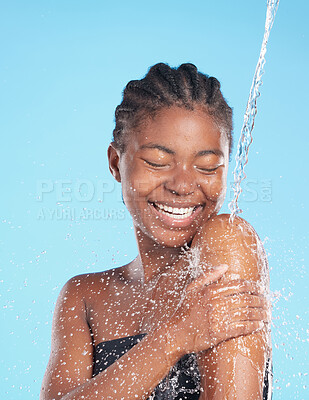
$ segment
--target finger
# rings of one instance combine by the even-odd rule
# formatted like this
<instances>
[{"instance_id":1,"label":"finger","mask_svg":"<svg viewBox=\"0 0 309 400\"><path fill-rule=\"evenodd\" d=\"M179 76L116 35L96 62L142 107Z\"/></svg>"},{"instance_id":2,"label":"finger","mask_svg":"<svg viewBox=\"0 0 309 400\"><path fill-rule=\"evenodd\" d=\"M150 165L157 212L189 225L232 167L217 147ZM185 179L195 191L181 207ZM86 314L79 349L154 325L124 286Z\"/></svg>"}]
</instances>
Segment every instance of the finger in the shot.
<instances>
[{"instance_id":1,"label":"finger","mask_svg":"<svg viewBox=\"0 0 309 400\"><path fill-rule=\"evenodd\" d=\"M233 336L233 337L237 337L257 332L261 330L265 327L265 324L261 321L245 321L241 322L236 322L230 325L230 331Z\"/></svg>"},{"instance_id":2,"label":"finger","mask_svg":"<svg viewBox=\"0 0 309 400\"><path fill-rule=\"evenodd\" d=\"M265 323L270 323L270 313L265 310L261 308L256 308L244 307L246 308L241 308L229 311L219 312L213 311L209 317L209 321L212 327L212 329L219 332L221 330L228 330L231 324L248 322L249 321L262 321Z\"/></svg>"},{"instance_id":3,"label":"finger","mask_svg":"<svg viewBox=\"0 0 309 400\"><path fill-rule=\"evenodd\" d=\"M222 277L229 267L228 265L224 264L221 265L214 268L213 269L213 270L206 274L204 274L199 277L192 282L187 286L187 291L190 291L195 290L200 287L209 285L217 280Z\"/></svg>"},{"instance_id":4,"label":"finger","mask_svg":"<svg viewBox=\"0 0 309 400\"><path fill-rule=\"evenodd\" d=\"M269 300L264 296L260 296L254 295L247 293L240 293L233 296L224 297L219 300L214 301L214 308L220 308L227 310L232 310L241 307L251 307L262 308L266 310L271 310L271 304Z\"/></svg>"},{"instance_id":5,"label":"finger","mask_svg":"<svg viewBox=\"0 0 309 400\"><path fill-rule=\"evenodd\" d=\"M262 285L258 283L253 281L238 280L234 280L227 283L219 283L215 285L211 288L213 293L214 297L219 296L234 296L240 293L247 293L257 295L265 295L265 289Z\"/></svg>"},{"instance_id":6,"label":"finger","mask_svg":"<svg viewBox=\"0 0 309 400\"><path fill-rule=\"evenodd\" d=\"M265 326L263 322L259 321L244 321L242 322L236 322L229 325L224 328L226 329L219 328L219 330L212 330L212 333L210 334L211 342L215 345L228 340L242 336L248 335L262 330Z\"/></svg>"},{"instance_id":7,"label":"finger","mask_svg":"<svg viewBox=\"0 0 309 400\"><path fill-rule=\"evenodd\" d=\"M229 315L229 319L230 323L233 323L247 321L259 321L268 322L269 318L268 312L263 309L259 308L251 308L245 307L247 308L241 308L234 310L231 311Z\"/></svg>"}]
</instances>

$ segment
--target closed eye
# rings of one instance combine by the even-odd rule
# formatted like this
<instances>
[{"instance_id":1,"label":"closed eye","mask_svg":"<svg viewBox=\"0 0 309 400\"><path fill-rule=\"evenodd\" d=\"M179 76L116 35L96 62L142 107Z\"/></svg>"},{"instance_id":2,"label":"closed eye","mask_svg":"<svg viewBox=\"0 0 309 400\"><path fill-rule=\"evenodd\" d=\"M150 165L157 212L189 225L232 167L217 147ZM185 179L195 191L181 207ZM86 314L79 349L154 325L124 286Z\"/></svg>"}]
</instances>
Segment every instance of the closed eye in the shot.
<instances>
[{"instance_id":1,"label":"closed eye","mask_svg":"<svg viewBox=\"0 0 309 400\"><path fill-rule=\"evenodd\" d=\"M149 165L156 168L162 168L168 166L165 164L159 164L151 162L145 159L143 159L144 162Z\"/></svg>"},{"instance_id":2,"label":"closed eye","mask_svg":"<svg viewBox=\"0 0 309 400\"><path fill-rule=\"evenodd\" d=\"M220 165L214 168L209 169L196 167L196 169L200 171L209 173L212 172L216 171L220 166Z\"/></svg>"}]
</instances>

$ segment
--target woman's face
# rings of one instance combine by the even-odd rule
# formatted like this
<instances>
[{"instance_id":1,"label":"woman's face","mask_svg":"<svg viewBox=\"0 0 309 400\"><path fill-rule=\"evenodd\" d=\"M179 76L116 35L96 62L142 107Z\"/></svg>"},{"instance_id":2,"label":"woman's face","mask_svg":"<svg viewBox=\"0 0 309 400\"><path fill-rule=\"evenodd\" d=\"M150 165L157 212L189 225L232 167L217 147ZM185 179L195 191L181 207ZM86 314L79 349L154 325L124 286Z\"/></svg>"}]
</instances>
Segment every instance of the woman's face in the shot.
<instances>
[{"instance_id":1,"label":"woman's face","mask_svg":"<svg viewBox=\"0 0 309 400\"><path fill-rule=\"evenodd\" d=\"M153 119L149 119L140 125L137 132L130 133L125 152L120 154L113 149L109 150L110 167L117 180L121 181L124 201L132 217L138 238L170 247L181 247L191 242L198 229L212 216L217 214L223 203L225 195L229 153L227 137L221 133L211 117L204 111L199 108L192 111L177 107L173 107L160 110Z\"/></svg>"}]
</instances>

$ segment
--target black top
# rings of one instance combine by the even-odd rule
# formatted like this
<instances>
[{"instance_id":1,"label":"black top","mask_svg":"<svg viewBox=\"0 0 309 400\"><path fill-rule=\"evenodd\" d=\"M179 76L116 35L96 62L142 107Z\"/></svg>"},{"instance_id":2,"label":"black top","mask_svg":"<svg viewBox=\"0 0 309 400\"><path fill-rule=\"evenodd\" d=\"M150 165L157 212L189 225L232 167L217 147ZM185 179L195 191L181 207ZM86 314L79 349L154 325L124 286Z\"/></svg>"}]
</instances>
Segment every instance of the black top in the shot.
<instances>
[{"instance_id":1,"label":"black top","mask_svg":"<svg viewBox=\"0 0 309 400\"><path fill-rule=\"evenodd\" d=\"M158 385L154 390L153 395L156 395L150 399L157 400L198 400L200 395L200 375L195 353L184 355L171 369L169 373ZM97 375L113 363L128 351L144 337L146 333L136 335L107 341L100 343L95 347L93 371L93 377ZM263 400L271 400L271 381L272 373L270 367L270 360L267 361L264 379Z\"/></svg>"}]
</instances>

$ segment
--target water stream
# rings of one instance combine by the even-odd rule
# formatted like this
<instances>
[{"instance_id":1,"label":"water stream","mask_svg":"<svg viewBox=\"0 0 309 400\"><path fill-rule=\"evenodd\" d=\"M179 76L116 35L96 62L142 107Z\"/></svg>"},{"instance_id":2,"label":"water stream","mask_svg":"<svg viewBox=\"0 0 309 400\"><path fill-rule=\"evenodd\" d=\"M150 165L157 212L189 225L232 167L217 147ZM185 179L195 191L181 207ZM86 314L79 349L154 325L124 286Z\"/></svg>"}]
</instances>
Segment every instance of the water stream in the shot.
<instances>
[{"instance_id":1,"label":"water stream","mask_svg":"<svg viewBox=\"0 0 309 400\"><path fill-rule=\"evenodd\" d=\"M234 178L233 188L234 194L233 200L229 204L229 208L231 212L230 219L232 222L235 216L243 211L238 206L239 197L242 191L241 187L241 183L246 177L244 170L244 168L248 161L248 156L249 148L252 142L252 132L254 127L254 123L257 112L257 100L260 95L259 89L262 83L262 76L264 73L265 57L267 49L267 45L271 29L272 28L279 3L279 0L267 0L267 7L264 36L258 61L252 83L247 104L241 135L239 140L235 159L236 161L236 165L233 172Z\"/></svg>"},{"instance_id":2,"label":"water stream","mask_svg":"<svg viewBox=\"0 0 309 400\"><path fill-rule=\"evenodd\" d=\"M230 220L233 221L235 216L243 211L238 206L238 200L242 190L241 183L245 178L244 168L248 161L248 155L249 147L252 142L252 132L254 127L254 123L257 112L257 99L260 95L259 88L262 83L262 76L264 72L265 58L269 36L279 4L279 0L267 0L267 9L264 35L261 49L250 91L240 138L237 149L236 160L236 166L234 172L234 182L233 187L234 193L234 197L229 206L231 213ZM178 391L180 386L178 381L179 377L179 373L177 373L177 368L173 367L158 389L160 394L154 392L149 398L149 400L153 399L156 395L160 398L165 399L177 399L187 395L192 396L191 390ZM193 380L197 383L199 382L199 377L196 356L191 353L186 360L187 366ZM264 384L264 391L268 388L269 393L264 393L263 398L270 398L272 383L270 365L265 369ZM193 254L189 262L192 267L192 271L196 270L196 266L199 266L198 252ZM266 381L270 383L265 386Z\"/></svg>"}]
</instances>

